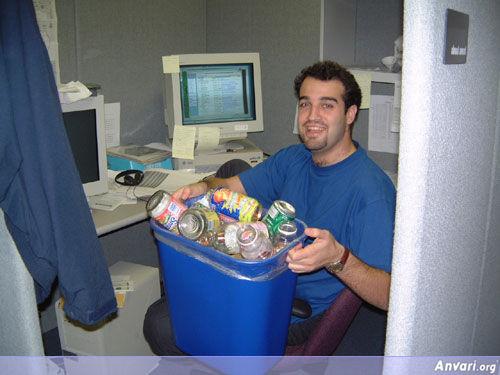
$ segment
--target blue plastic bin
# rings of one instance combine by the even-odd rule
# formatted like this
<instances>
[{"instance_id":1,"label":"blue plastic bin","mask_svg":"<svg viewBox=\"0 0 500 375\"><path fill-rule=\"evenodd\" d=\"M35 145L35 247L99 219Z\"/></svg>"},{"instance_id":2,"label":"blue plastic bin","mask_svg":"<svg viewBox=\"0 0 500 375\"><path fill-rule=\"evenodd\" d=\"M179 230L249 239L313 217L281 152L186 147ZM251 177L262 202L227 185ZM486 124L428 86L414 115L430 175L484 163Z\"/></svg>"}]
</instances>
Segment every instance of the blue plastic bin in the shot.
<instances>
[{"instance_id":1,"label":"blue plastic bin","mask_svg":"<svg viewBox=\"0 0 500 375\"><path fill-rule=\"evenodd\" d=\"M241 355L264 356L279 356L284 354L296 282L296 275L288 269L285 259L288 251L305 238L304 231L305 225L301 220L297 220L299 238L272 258L260 261L249 261L235 258L169 232L152 219L151 225L158 243L159 253L174 334L177 346L186 353L196 356L226 356Z\"/></svg>"}]
</instances>

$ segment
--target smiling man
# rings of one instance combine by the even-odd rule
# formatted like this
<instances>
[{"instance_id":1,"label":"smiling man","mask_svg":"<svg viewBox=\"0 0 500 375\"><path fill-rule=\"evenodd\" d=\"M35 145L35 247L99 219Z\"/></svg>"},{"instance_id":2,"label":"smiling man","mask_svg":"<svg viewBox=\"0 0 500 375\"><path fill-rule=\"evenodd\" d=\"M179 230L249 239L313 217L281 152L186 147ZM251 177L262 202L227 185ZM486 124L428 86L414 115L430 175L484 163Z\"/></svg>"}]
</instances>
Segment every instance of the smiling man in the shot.
<instances>
[{"instance_id":1,"label":"smiling man","mask_svg":"<svg viewBox=\"0 0 500 375\"><path fill-rule=\"evenodd\" d=\"M299 274L297 282L295 297L305 300L311 305L313 312L312 317L306 320L292 316L288 337L288 345L296 345L305 341L320 319L322 315L345 287L349 287L367 302L381 309L388 309L396 193L392 181L368 156L366 151L356 142L352 140L352 129L361 101L361 91L353 76L343 67L334 62L324 60L304 69L295 80L295 90L299 107L299 132L302 143L286 147L255 167L229 178L213 178L181 188L173 194L175 198L184 199L206 193L208 189L222 186L253 197L267 207L280 198L290 203L296 208L296 216L308 225L305 233L310 237L306 246L300 245L288 252L287 259L291 270ZM168 331L168 309L163 302L150 307L145 322L145 334L149 342L158 344L152 349L160 354L176 354L172 333Z\"/></svg>"}]
</instances>

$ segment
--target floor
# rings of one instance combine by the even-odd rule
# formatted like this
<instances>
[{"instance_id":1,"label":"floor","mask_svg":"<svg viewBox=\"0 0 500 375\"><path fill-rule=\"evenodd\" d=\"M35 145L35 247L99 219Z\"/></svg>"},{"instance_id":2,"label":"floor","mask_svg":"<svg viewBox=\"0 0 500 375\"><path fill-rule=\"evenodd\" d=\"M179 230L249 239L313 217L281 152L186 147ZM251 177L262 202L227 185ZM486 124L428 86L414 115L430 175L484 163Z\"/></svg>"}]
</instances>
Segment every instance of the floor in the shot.
<instances>
[{"instance_id":1,"label":"floor","mask_svg":"<svg viewBox=\"0 0 500 375\"><path fill-rule=\"evenodd\" d=\"M386 313L372 307L366 304L363 304L348 331L334 354L337 356L383 356L384 352L385 338L385 332L387 321ZM44 333L42 337L45 349L46 356L62 356L62 352L59 338L58 329L55 328ZM63 354L68 356L68 353Z\"/></svg>"},{"instance_id":2,"label":"floor","mask_svg":"<svg viewBox=\"0 0 500 375\"><path fill-rule=\"evenodd\" d=\"M57 327L42 334L42 338L44 346L46 356L62 356L62 351Z\"/></svg>"},{"instance_id":3,"label":"floor","mask_svg":"<svg viewBox=\"0 0 500 375\"><path fill-rule=\"evenodd\" d=\"M387 324L387 313L364 303L361 307L358 313L339 346L333 355L337 356L384 356L386 326Z\"/></svg>"}]
</instances>

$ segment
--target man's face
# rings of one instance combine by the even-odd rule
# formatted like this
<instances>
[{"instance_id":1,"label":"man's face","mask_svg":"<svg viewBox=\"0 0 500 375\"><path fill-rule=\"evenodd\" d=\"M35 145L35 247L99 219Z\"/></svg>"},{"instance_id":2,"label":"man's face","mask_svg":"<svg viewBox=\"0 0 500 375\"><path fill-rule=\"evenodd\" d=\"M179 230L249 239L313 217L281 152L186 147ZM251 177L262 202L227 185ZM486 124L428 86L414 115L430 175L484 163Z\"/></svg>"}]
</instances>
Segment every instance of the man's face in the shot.
<instances>
[{"instance_id":1,"label":"man's face","mask_svg":"<svg viewBox=\"0 0 500 375\"><path fill-rule=\"evenodd\" d=\"M345 89L342 83L337 80L323 81L308 76L303 82L300 89L298 120L300 137L306 147L314 154L325 154L334 149L343 142L350 141L350 131L349 127L354 120L356 110L356 106L352 106L346 114L345 111L345 104L342 98Z\"/></svg>"}]
</instances>

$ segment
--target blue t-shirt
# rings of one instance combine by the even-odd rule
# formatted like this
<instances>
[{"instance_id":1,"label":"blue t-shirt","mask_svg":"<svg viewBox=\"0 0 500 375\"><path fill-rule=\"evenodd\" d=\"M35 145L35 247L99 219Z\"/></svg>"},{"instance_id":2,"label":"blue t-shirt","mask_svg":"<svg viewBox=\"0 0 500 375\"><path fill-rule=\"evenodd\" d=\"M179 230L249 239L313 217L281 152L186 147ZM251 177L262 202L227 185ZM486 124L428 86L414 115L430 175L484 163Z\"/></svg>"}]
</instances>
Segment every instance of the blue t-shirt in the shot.
<instances>
[{"instance_id":1,"label":"blue t-shirt","mask_svg":"<svg viewBox=\"0 0 500 375\"><path fill-rule=\"evenodd\" d=\"M274 201L279 199L287 201L295 207L297 217L311 227L329 230L337 240L368 265L391 272L396 190L390 178L367 155L366 151L355 142L357 151L344 160L331 166L321 167L315 165L310 152L301 144L292 145L279 151L264 162L244 172L239 175L247 194L259 200L265 207L269 207ZM328 308L345 286L337 277L321 269L307 274L299 274L295 296L308 301L313 310L313 316L322 312ZM292 323L303 320L292 316Z\"/></svg>"}]
</instances>

